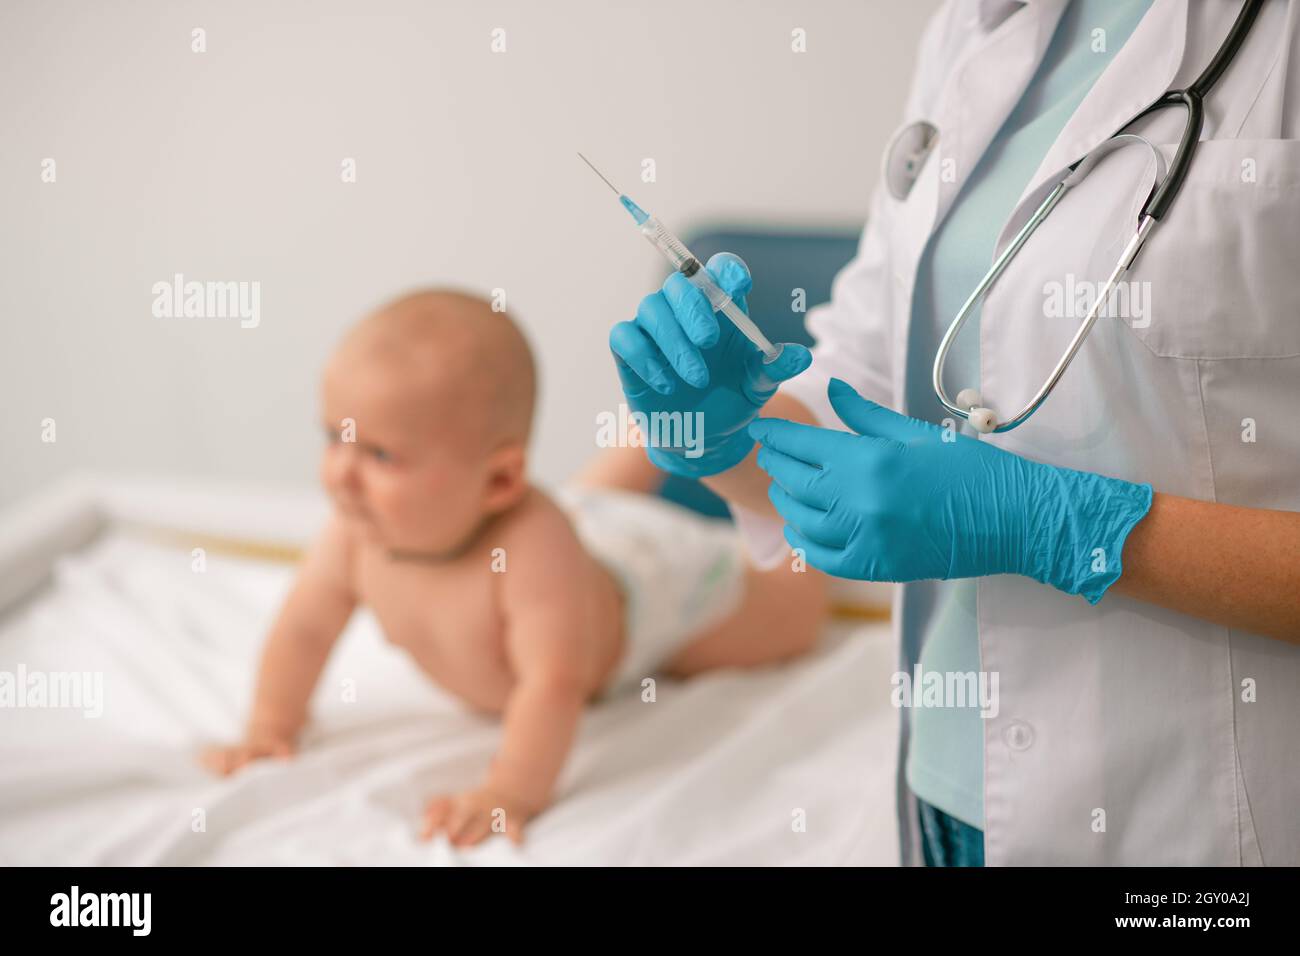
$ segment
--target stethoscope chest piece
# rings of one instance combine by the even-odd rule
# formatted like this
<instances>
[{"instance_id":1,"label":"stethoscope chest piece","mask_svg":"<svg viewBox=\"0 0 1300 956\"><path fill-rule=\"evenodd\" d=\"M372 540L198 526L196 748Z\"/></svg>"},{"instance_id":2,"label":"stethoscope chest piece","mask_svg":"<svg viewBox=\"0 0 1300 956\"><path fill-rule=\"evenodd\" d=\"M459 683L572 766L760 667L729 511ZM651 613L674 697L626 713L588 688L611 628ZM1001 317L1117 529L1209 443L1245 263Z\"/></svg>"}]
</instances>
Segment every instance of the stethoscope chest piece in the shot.
<instances>
[{"instance_id":1,"label":"stethoscope chest piece","mask_svg":"<svg viewBox=\"0 0 1300 956\"><path fill-rule=\"evenodd\" d=\"M938 138L938 129L934 124L921 120L905 125L894 134L886 148L883 165L886 188L894 199L902 201L909 195L924 165Z\"/></svg>"}]
</instances>

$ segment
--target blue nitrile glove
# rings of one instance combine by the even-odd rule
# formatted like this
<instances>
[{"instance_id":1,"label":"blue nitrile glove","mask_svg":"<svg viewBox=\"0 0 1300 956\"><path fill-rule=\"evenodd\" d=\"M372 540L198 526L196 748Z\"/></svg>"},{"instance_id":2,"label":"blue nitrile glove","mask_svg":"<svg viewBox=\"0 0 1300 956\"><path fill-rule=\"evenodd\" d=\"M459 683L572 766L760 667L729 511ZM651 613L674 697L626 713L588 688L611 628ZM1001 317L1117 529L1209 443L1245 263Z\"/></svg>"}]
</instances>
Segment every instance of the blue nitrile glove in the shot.
<instances>
[{"instance_id":1,"label":"blue nitrile glove","mask_svg":"<svg viewBox=\"0 0 1300 956\"><path fill-rule=\"evenodd\" d=\"M986 443L892 411L862 398L844 382L832 378L827 394L838 417L857 434L774 419L758 419L748 429L761 444L757 462L773 479L768 495L786 523L785 537L816 568L841 577L881 581L960 578L1007 573L1021 574L1096 603L1121 573L1121 549L1130 530L1150 510L1152 487L1035 462Z\"/></svg>"},{"instance_id":2,"label":"blue nitrile glove","mask_svg":"<svg viewBox=\"0 0 1300 956\"><path fill-rule=\"evenodd\" d=\"M649 459L662 470L689 478L698 478L728 470L745 458L755 442L745 429L781 383L809 366L812 357L803 345L785 343L778 358L765 366L761 352L724 316L714 313L706 296L681 274L674 271L659 290L641 300L635 320L617 323L611 331L610 342L624 392L632 411L649 417L651 435L645 435ZM719 252L705 266L719 286L747 313L745 298L753 283L745 263L735 255Z\"/></svg>"}]
</instances>

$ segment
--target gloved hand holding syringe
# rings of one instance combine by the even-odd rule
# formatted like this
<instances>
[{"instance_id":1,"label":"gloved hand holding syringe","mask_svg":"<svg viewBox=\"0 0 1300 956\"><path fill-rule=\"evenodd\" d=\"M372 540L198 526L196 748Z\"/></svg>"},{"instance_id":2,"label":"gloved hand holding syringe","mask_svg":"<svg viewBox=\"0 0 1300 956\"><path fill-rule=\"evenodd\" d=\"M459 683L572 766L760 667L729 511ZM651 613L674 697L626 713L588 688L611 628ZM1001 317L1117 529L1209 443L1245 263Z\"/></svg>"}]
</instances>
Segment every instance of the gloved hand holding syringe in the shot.
<instances>
[{"instance_id":1,"label":"gloved hand holding syringe","mask_svg":"<svg viewBox=\"0 0 1300 956\"><path fill-rule=\"evenodd\" d=\"M775 361L781 352L781 346L773 345L748 315L738 307L729 295L715 283L703 265L677 237L673 234L656 218L646 213L625 194L621 193L585 156L578 152L579 157L618 195L620 202L635 220L642 234L667 258L674 268L704 293L715 311L724 314L763 354L765 364Z\"/></svg>"},{"instance_id":2,"label":"gloved hand holding syringe","mask_svg":"<svg viewBox=\"0 0 1300 956\"><path fill-rule=\"evenodd\" d=\"M694 426L698 441L692 449L673 441L647 441L646 452L652 462L667 472L696 479L721 473L737 465L748 455L755 442L746 429L784 381L801 373L812 362L808 349L797 343L772 344L748 315L746 297L753 283L745 263L732 253L718 253L702 264L679 239L614 186L585 157L581 157L614 192L646 238L668 258L674 269L659 289L641 299L633 320L617 322L610 331L610 345L623 391L631 409L653 421Z\"/></svg>"}]
</instances>

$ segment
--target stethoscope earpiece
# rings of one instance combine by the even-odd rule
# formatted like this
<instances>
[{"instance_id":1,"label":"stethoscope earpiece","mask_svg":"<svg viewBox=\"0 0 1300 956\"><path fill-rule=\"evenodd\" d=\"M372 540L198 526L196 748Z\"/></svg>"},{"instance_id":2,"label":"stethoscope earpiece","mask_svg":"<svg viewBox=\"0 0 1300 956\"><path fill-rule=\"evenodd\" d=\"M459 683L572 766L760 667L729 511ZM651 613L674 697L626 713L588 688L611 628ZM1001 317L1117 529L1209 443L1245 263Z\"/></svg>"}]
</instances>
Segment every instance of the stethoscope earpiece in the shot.
<instances>
[{"instance_id":1,"label":"stethoscope earpiece","mask_svg":"<svg viewBox=\"0 0 1300 956\"><path fill-rule=\"evenodd\" d=\"M968 420L977 431L982 434L989 434L995 431L998 423L995 413L990 409L983 407L978 407L970 409Z\"/></svg>"},{"instance_id":2,"label":"stethoscope earpiece","mask_svg":"<svg viewBox=\"0 0 1300 956\"><path fill-rule=\"evenodd\" d=\"M973 388L965 388L960 391L956 397L956 406L967 413L967 419L978 432L985 434L993 432L998 424L995 413L990 409L982 406L982 397L979 391Z\"/></svg>"}]
</instances>

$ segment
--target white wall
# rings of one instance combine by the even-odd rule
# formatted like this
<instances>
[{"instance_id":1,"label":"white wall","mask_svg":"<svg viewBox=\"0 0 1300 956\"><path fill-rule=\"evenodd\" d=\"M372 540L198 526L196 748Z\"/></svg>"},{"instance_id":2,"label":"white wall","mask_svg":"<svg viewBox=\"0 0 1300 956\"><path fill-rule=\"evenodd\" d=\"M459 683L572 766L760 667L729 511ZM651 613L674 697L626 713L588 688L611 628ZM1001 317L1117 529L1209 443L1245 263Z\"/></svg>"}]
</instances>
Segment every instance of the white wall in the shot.
<instances>
[{"instance_id":1,"label":"white wall","mask_svg":"<svg viewBox=\"0 0 1300 956\"><path fill-rule=\"evenodd\" d=\"M707 217L789 223L861 224L885 140L898 123L919 32L937 0L824 0L818 3L567 0L552 2L64 2L4 0L0 22L0 502L10 502L66 472L84 470L312 482L320 441L316 415L317 371L339 332L371 306L415 284L451 283L481 290L502 287L540 354L544 391L533 461L538 478L555 482L594 452L594 415L619 401L605 336L614 320L629 318L662 269L608 193L574 155L581 148L632 195L680 231ZM179 272L192 279L261 282L261 325L243 330L235 319L155 319L151 286ZM808 30L808 53L792 55L789 36L796 26ZM657 160L658 182L637 181L643 157ZM342 158L356 157L358 182L340 182ZM506 29L507 53L489 52L492 28ZM207 53L190 52L194 27L206 29ZM56 160L57 182L41 183L44 158ZM45 418L56 420L56 443L41 442Z\"/></svg>"}]
</instances>

